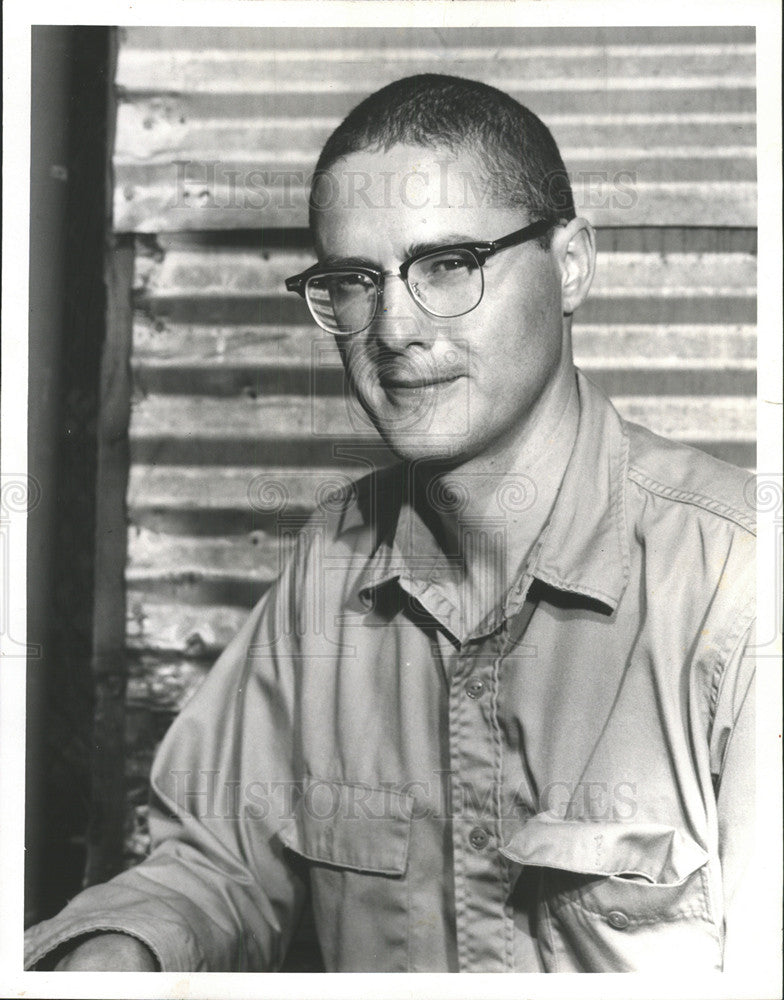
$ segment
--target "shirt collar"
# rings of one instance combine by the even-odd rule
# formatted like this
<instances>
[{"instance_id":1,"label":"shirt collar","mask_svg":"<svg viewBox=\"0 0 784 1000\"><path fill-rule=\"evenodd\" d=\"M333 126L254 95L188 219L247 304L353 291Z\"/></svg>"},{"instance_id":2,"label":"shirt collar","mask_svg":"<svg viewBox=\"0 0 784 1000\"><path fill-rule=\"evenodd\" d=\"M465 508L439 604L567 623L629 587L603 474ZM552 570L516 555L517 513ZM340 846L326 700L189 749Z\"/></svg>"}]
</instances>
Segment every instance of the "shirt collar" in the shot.
<instances>
[{"instance_id":1,"label":"shirt collar","mask_svg":"<svg viewBox=\"0 0 784 1000\"><path fill-rule=\"evenodd\" d=\"M556 589L588 597L605 605L611 612L616 609L629 578L629 549L626 531L625 482L628 463L628 438L620 417L604 394L578 369L577 380L580 399L580 415L576 441L552 514L526 574ZM369 592L398 578L415 591L449 570L448 555L440 548L420 511L423 502L411 483L410 468L402 463L369 476L358 502L346 511L341 530L374 522L376 530L371 554L357 580L355 592L367 607Z\"/></svg>"},{"instance_id":2,"label":"shirt collar","mask_svg":"<svg viewBox=\"0 0 784 1000\"><path fill-rule=\"evenodd\" d=\"M578 369L577 376L581 407L577 438L549 524L545 532L533 576L557 589L579 594L598 600L614 612L628 582L630 569L630 556L626 525L625 484L628 466L629 442L622 420L605 395Z\"/></svg>"},{"instance_id":3,"label":"shirt collar","mask_svg":"<svg viewBox=\"0 0 784 1000\"><path fill-rule=\"evenodd\" d=\"M371 555L357 581L356 589L360 596L396 579L406 580L410 591L418 595L432 582L436 582L445 574L452 572L448 555L438 543L427 521L426 508L427 500L420 495L410 466L403 463L373 474L366 482L368 487L362 491L369 499L354 506L344 519L342 530L368 522L369 514L375 527L375 535ZM359 508L364 508L358 522ZM371 512L371 504L376 508Z\"/></svg>"}]
</instances>

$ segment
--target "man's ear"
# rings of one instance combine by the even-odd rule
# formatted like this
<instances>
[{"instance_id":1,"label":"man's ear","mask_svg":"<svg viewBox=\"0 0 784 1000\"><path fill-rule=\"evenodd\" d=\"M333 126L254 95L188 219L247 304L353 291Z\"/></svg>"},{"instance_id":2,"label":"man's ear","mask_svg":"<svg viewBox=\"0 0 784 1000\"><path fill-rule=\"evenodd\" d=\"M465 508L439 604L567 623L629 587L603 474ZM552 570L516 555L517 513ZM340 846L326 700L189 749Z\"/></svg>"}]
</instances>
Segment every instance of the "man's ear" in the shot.
<instances>
[{"instance_id":1,"label":"man's ear","mask_svg":"<svg viewBox=\"0 0 784 1000\"><path fill-rule=\"evenodd\" d=\"M594 276L596 255L595 234L593 227L584 219L579 217L569 221L566 225L556 228L553 233L552 246L561 271L562 279L562 301L564 314L571 314L581 305L587 296Z\"/></svg>"}]
</instances>

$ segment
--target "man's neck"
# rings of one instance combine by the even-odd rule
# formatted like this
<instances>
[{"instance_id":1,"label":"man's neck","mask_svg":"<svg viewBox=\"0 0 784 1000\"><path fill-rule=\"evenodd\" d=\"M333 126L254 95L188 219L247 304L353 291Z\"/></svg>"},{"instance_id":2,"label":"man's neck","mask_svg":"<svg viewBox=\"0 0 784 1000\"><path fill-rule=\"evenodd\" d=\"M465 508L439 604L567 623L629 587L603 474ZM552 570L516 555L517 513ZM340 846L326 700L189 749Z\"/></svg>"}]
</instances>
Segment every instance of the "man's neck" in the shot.
<instances>
[{"instance_id":1,"label":"man's neck","mask_svg":"<svg viewBox=\"0 0 784 1000\"><path fill-rule=\"evenodd\" d=\"M467 631L474 629L488 613L501 602L523 566L549 518L573 448L579 419L579 401L576 378L563 379L561 386L515 446L431 478L428 494L443 498L432 526L446 550L458 554L453 561L455 585L458 589Z\"/></svg>"}]
</instances>

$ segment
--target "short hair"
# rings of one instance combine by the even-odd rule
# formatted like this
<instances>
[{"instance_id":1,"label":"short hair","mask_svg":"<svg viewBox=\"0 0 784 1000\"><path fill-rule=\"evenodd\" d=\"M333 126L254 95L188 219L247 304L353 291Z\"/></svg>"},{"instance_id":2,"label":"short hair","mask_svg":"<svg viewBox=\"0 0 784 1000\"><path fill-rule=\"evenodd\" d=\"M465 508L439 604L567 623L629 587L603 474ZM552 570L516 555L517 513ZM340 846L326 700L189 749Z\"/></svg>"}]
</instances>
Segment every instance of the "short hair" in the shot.
<instances>
[{"instance_id":1,"label":"short hair","mask_svg":"<svg viewBox=\"0 0 784 1000\"><path fill-rule=\"evenodd\" d=\"M536 114L506 93L485 83L448 75L430 73L401 78L375 92L357 105L327 139L314 171L309 208L312 228L317 208L312 194L318 177L341 158L360 151L387 151L398 143L447 148L452 152L465 151L472 153L485 168L495 196L501 204L526 210L532 222L542 218L571 219L575 217L572 189L558 147L550 131Z\"/></svg>"}]
</instances>

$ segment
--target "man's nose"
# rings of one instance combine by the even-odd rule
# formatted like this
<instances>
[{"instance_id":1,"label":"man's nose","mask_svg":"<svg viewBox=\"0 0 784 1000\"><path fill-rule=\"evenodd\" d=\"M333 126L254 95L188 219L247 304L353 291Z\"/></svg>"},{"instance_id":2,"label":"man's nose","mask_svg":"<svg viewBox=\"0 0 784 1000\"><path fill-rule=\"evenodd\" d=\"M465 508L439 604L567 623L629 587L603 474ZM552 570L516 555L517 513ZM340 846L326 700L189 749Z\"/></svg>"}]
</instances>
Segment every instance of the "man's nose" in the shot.
<instances>
[{"instance_id":1,"label":"man's nose","mask_svg":"<svg viewBox=\"0 0 784 1000\"><path fill-rule=\"evenodd\" d=\"M413 344L429 345L435 338L435 334L433 318L428 315L415 303L404 282L396 275L386 277L377 313L370 331L373 337L384 346L391 350L400 351Z\"/></svg>"}]
</instances>

